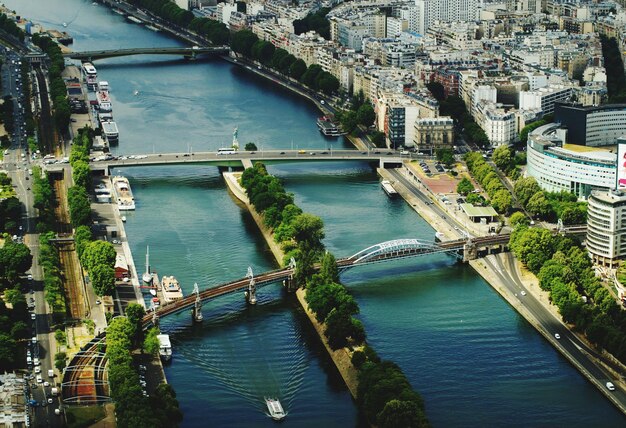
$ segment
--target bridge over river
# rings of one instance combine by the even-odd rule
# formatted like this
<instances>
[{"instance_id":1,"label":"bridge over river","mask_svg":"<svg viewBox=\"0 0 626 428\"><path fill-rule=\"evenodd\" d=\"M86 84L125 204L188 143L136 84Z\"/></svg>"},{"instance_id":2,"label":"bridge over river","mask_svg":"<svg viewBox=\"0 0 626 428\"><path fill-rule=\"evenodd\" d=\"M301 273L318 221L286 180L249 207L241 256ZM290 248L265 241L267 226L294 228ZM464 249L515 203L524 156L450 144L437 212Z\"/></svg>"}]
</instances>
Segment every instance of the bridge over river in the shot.
<instances>
[{"instance_id":1,"label":"bridge over river","mask_svg":"<svg viewBox=\"0 0 626 428\"><path fill-rule=\"evenodd\" d=\"M167 47L145 48L136 48L120 49L72 52L64 53L63 57L84 61L93 61L101 59L134 55L180 55L186 58L192 59L199 55L216 55L227 54L230 50L228 46L221 46L201 47L196 46L192 47Z\"/></svg>"},{"instance_id":2,"label":"bridge over river","mask_svg":"<svg viewBox=\"0 0 626 428\"><path fill-rule=\"evenodd\" d=\"M460 239L442 242L435 242L418 239L402 239L384 242L369 247L351 256L336 260L340 272L359 266L387 261L441 253L451 254L461 259L466 260L490 253L493 247L497 247L497 251L501 250L509 243L510 233L469 239ZM256 299L256 288L273 283L284 281L288 284L293 284L293 278L296 268L293 259L290 266L253 276L250 267L246 277L200 291L168 304L161 305L152 312L147 314L143 320L144 329L157 323L159 318L186 310L191 308L194 318L201 313L201 302L227 294L245 290L249 301L253 303ZM319 265L314 268L319 269Z\"/></svg>"},{"instance_id":3,"label":"bridge over river","mask_svg":"<svg viewBox=\"0 0 626 428\"><path fill-rule=\"evenodd\" d=\"M321 161L366 161L379 163L381 167L390 166L401 166L404 157L408 159L407 155L402 156L396 152L385 150L368 150L364 151L352 150L321 150L317 149L283 150L240 151L229 155L212 152L170 153L121 156L115 159L101 160L94 159L90 164L92 171L102 171L106 176L114 167L128 167L158 165L195 164L210 163L219 166L231 167L241 166L243 161L253 162L260 161L282 162ZM53 171L59 168L63 168L62 164L47 165L46 169Z\"/></svg>"}]
</instances>

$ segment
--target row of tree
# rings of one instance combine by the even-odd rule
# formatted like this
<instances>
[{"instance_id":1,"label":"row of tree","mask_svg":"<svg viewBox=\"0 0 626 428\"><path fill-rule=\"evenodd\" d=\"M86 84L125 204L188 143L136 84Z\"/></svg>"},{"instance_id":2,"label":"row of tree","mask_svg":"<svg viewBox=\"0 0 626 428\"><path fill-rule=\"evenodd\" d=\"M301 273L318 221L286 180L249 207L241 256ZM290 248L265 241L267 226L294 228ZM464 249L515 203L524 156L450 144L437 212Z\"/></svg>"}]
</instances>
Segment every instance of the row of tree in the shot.
<instances>
[{"instance_id":1,"label":"row of tree","mask_svg":"<svg viewBox=\"0 0 626 428\"><path fill-rule=\"evenodd\" d=\"M306 300L310 308L315 314L317 321L325 325L325 334L328 339L329 346L333 349L339 349L345 347L349 344L358 345L364 342L366 336L363 324L352 316L361 312L354 298L349 294L347 289L340 283L338 270L335 257L327 251L322 258L319 272L312 275L308 280L306 284L307 291Z\"/></svg>"},{"instance_id":2,"label":"row of tree","mask_svg":"<svg viewBox=\"0 0 626 428\"><path fill-rule=\"evenodd\" d=\"M617 41L614 37L610 38L602 35L600 37L604 62L607 74L607 88L610 103L621 103L626 102L626 77L624 74L624 66L620 49Z\"/></svg>"},{"instance_id":3,"label":"row of tree","mask_svg":"<svg viewBox=\"0 0 626 428\"><path fill-rule=\"evenodd\" d=\"M61 264L59 254L57 248L50 241L55 238L54 232L47 232L41 234L39 238L39 248L40 250L39 263L43 270L44 276L44 284L45 298L52 309L53 315L57 321L61 321L65 317L66 311L66 298L64 290L62 275L60 268Z\"/></svg>"},{"instance_id":4,"label":"row of tree","mask_svg":"<svg viewBox=\"0 0 626 428\"><path fill-rule=\"evenodd\" d=\"M92 137L90 128L85 127L79 131L78 135L74 138L70 156L70 162L74 184L68 191L68 204L71 222L75 228L82 225L89 225L91 221L91 209L89 197L89 192L92 184L91 171L89 167L89 151L91 147Z\"/></svg>"},{"instance_id":5,"label":"row of tree","mask_svg":"<svg viewBox=\"0 0 626 428\"><path fill-rule=\"evenodd\" d=\"M14 101L11 95L7 95L3 98L3 102L0 108L0 121L4 126L4 127L8 134L13 134L15 128L14 119Z\"/></svg>"},{"instance_id":6,"label":"row of tree","mask_svg":"<svg viewBox=\"0 0 626 428\"><path fill-rule=\"evenodd\" d=\"M369 127L374 124L376 117L374 110L371 104L365 100L364 92L361 90L350 99L350 108L346 110L341 110L336 113L336 118L341 124L343 130L352 135L359 126ZM385 134L378 132L371 136L372 142L378 147L386 147Z\"/></svg>"},{"instance_id":7,"label":"row of tree","mask_svg":"<svg viewBox=\"0 0 626 428\"><path fill-rule=\"evenodd\" d=\"M24 274L32 265L32 256L29 249L25 244L15 242L7 235L5 235L4 240L5 240L4 244L0 249L0 280L7 285L12 285L18 282L20 276Z\"/></svg>"},{"instance_id":8,"label":"row of tree","mask_svg":"<svg viewBox=\"0 0 626 428\"><path fill-rule=\"evenodd\" d=\"M370 347L366 346L364 351L356 351L353 355L353 359L360 365L358 379L357 402L371 425L383 428L405 427L410 428L424 428L430 426L425 414L424 404L420 394L413 390L408 380L398 365L390 361L382 361Z\"/></svg>"},{"instance_id":9,"label":"row of tree","mask_svg":"<svg viewBox=\"0 0 626 428\"><path fill-rule=\"evenodd\" d=\"M587 210L587 204L584 202L579 202L577 196L573 193L564 191L560 192L547 192L541 189L534 177L519 178L514 185L514 191L518 201L525 207L528 212L540 219L550 221L562 220L563 224L581 224L586 222Z\"/></svg>"},{"instance_id":10,"label":"row of tree","mask_svg":"<svg viewBox=\"0 0 626 428\"><path fill-rule=\"evenodd\" d=\"M133 363L132 353L134 324L126 317L115 317L108 326L106 337L106 354L109 365L108 372L111 397L116 403L115 411L118 425L125 427L149 428L156 427L177 427L182 419L182 415L174 390L168 384L160 384L150 398L143 396L139 382L139 377Z\"/></svg>"},{"instance_id":11,"label":"row of tree","mask_svg":"<svg viewBox=\"0 0 626 428\"><path fill-rule=\"evenodd\" d=\"M18 286L5 291L4 295L4 299L0 299L0 372L6 372L11 371L17 368L25 367L25 355L22 351L19 342L29 338L30 336L29 317L27 305L25 298ZM8 308L5 301L11 305L11 309Z\"/></svg>"},{"instance_id":12,"label":"row of tree","mask_svg":"<svg viewBox=\"0 0 626 428\"><path fill-rule=\"evenodd\" d=\"M464 158L469 170L475 178L482 186L488 194L491 199L491 204L498 213L505 214L511 210L512 206L512 197L510 193L503 184L498 174L492 166L487 163L479 152L468 152Z\"/></svg>"},{"instance_id":13,"label":"row of tree","mask_svg":"<svg viewBox=\"0 0 626 428\"><path fill-rule=\"evenodd\" d=\"M18 40L23 41L25 36L24 31L18 27L15 21L7 16L6 14L2 13L0 16L0 29L9 34L17 38Z\"/></svg>"},{"instance_id":14,"label":"row of tree","mask_svg":"<svg viewBox=\"0 0 626 428\"><path fill-rule=\"evenodd\" d=\"M526 152L520 152L516 153L510 146L502 145L495 149L492 156L492 160L500 170L504 172L508 176L510 176L513 180L517 180L520 175L520 171L519 167L526 164Z\"/></svg>"},{"instance_id":15,"label":"row of tree","mask_svg":"<svg viewBox=\"0 0 626 428\"><path fill-rule=\"evenodd\" d=\"M232 34L231 39L231 49L235 52L244 56L250 59L258 61L267 66L273 68L277 71L294 79L314 90L323 92L329 95L337 91L339 87L339 81L331 74L322 70L321 66L313 64L307 68L306 64L302 59L298 59L294 56L282 48L276 49L270 42L258 39L257 35L246 29L245 29Z\"/></svg>"},{"instance_id":16,"label":"row of tree","mask_svg":"<svg viewBox=\"0 0 626 428\"><path fill-rule=\"evenodd\" d=\"M76 249L81 265L89 274L90 280L96 294L100 296L108 295L112 295L115 289L115 270L114 268L117 254L115 249L112 244L106 241L98 240L92 240L92 236L89 227L83 225L78 227L75 232L75 239Z\"/></svg>"},{"instance_id":17,"label":"row of tree","mask_svg":"<svg viewBox=\"0 0 626 428\"><path fill-rule=\"evenodd\" d=\"M337 349L350 345L358 345L364 342L366 336L362 323L352 316L359 313L359 305L340 282L336 261L332 254L323 251L323 223L318 217L305 213L293 203L293 195L286 193L282 184L277 178L268 174L264 165L257 163L242 174L241 183L255 209L263 214L265 225L273 230L276 242L282 242L284 251L291 249L286 258L294 257L297 264L295 279L298 284L307 285L306 301L318 320L324 324L324 333L331 348ZM373 358L367 363L367 355L372 355L373 351L366 353L357 350L353 355L353 362L361 371L359 377L359 396L361 405L371 423L383 427L428 427L424 414L421 398L412 389L399 368L391 363L384 363L385 375L393 375L393 379L386 381L377 378L379 359ZM395 369L385 369L391 364ZM372 350L366 344L364 350ZM319 269L315 264L319 262Z\"/></svg>"},{"instance_id":18,"label":"row of tree","mask_svg":"<svg viewBox=\"0 0 626 428\"><path fill-rule=\"evenodd\" d=\"M165 20L180 27L187 28L194 18L193 12L183 9L170 0L128 0L129 3L148 10Z\"/></svg>"},{"instance_id":19,"label":"row of tree","mask_svg":"<svg viewBox=\"0 0 626 428\"><path fill-rule=\"evenodd\" d=\"M66 131L70 122L71 111L66 86L61 74L65 67L65 62L59 45L47 36L42 36L38 34L33 34L32 39L33 43L40 47L46 53L50 59L50 66L48 69L48 75L50 84L49 93L54 106L54 118L57 129L63 133ZM39 147L42 151L47 148Z\"/></svg>"},{"instance_id":20,"label":"row of tree","mask_svg":"<svg viewBox=\"0 0 626 428\"><path fill-rule=\"evenodd\" d=\"M32 169L33 173L32 178L32 189L34 197L34 206L38 211L38 216L36 228L38 233L43 233L52 230L52 227L55 222L55 210L56 202L53 189L48 176L47 172L43 172L39 166L33 166Z\"/></svg>"},{"instance_id":21,"label":"row of tree","mask_svg":"<svg viewBox=\"0 0 626 428\"><path fill-rule=\"evenodd\" d=\"M0 172L0 195L2 195L0 199L0 233L5 232L13 234L18 230L18 222L21 216L21 202L14 196L8 196L15 194L12 185L12 180L6 172Z\"/></svg>"},{"instance_id":22,"label":"row of tree","mask_svg":"<svg viewBox=\"0 0 626 428\"><path fill-rule=\"evenodd\" d=\"M516 256L538 277L540 286L544 290L549 291L551 300L559 309L564 321L574 325L577 330L584 333L591 342L605 349L622 362L626 364L626 312L621 309L611 294L596 276L591 262L586 252L571 238L551 234L549 230L517 226L511 235L510 246Z\"/></svg>"}]
</instances>

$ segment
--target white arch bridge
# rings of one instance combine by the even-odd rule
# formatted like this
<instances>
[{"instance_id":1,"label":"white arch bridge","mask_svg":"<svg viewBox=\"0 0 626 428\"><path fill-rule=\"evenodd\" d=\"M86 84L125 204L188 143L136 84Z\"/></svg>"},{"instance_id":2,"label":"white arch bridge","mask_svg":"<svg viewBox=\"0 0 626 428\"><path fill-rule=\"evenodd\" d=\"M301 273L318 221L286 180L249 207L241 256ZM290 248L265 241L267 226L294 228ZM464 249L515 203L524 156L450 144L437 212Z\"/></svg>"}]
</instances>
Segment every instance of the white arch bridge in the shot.
<instances>
[{"instance_id":1,"label":"white arch bridge","mask_svg":"<svg viewBox=\"0 0 626 428\"><path fill-rule=\"evenodd\" d=\"M442 253L448 253L465 261L478 257L491 251L494 247L500 250L507 245L510 237L509 233L500 235L468 239L461 239L443 242L436 242L419 239L403 239L388 241L371 246L349 257L336 260L339 271L345 271L352 268L364 265L399 259L416 257ZM196 291L195 293L174 302L160 306L144 317L143 321L144 329L157 323L159 318L186 310L191 309L194 320L202 320L201 309L202 302L227 294L245 290L249 303L256 303L256 288L281 281L290 289L295 289L294 278L296 268L294 259L288 267L263 273L255 276L250 268L246 277L223 284ZM319 270L319 265L314 267Z\"/></svg>"}]
</instances>

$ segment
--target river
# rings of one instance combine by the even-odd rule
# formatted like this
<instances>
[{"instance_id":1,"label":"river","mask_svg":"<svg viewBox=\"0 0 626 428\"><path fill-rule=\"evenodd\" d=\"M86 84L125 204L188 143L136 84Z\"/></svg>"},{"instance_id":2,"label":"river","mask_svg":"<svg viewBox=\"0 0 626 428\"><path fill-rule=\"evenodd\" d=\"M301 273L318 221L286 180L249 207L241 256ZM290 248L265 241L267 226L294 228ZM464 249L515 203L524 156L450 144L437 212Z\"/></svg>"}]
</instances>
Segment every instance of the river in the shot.
<instances>
[{"instance_id":1,"label":"river","mask_svg":"<svg viewBox=\"0 0 626 428\"><path fill-rule=\"evenodd\" d=\"M433 426L618 426L624 423L622 415L469 267L456 264L453 259L440 255L355 269L344 274L343 280L358 300L369 341L383 358L397 362L423 397ZM193 326L187 313L163 320L163 328L172 336L174 359L166 368L167 380L175 387L185 416L183 427L217 426L222 427L273 426L272 422L264 413L263 396L279 396L289 414L284 423L289 426L359 426L356 408L298 306L277 284L259 289L257 307L246 307L242 294L226 296L204 305L205 323ZM100 79L110 81L115 118L120 130L118 153L212 150L229 144L235 127L239 128L239 140L271 148L325 148L331 143L318 133L314 120L317 112L309 102L218 59L188 63L175 57L143 57L116 58L96 63ZM137 266L143 266L146 245L150 245L151 265L162 275L175 275L188 294L196 281L202 288L244 276L249 265L258 273L275 267L275 263L249 214L233 201L215 167L193 166L127 168L119 171L130 178L137 201L137 211L128 214L126 228ZM339 258L384 240L409 237L433 237L434 231L401 200L389 200L381 190L375 173L367 163L270 165L269 171L279 176L304 210L321 216L326 225L326 247ZM100 5L83 0L3 0L6 5L44 25L61 29L63 21L75 39L74 50L147 46L174 46L179 42L130 23ZM333 141L333 147L346 147L345 142Z\"/></svg>"}]
</instances>

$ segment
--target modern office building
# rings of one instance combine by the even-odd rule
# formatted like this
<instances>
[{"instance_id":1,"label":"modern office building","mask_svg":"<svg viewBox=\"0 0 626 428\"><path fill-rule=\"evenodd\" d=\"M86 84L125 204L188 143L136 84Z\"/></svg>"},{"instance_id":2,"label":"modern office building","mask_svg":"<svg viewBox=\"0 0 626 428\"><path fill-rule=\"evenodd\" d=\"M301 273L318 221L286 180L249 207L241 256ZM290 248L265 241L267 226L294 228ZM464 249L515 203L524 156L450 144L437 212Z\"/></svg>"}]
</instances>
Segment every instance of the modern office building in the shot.
<instances>
[{"instance_id":1,"label":"modern office building","mask_svg":"<svg viewBox=\"0 0 626 428\"><path fill-rule=\"evenodd\" d=\"M611 190L607 191L593 191L588 199L586 247L591 257L596 264L613 267L626 255L626 193L620 190Z\"/></svg>"},{"instance_id":2,"label":"modern office building","mask_svg":"<svg viewBox=\"0 0 626 428\"><path fill-rule=\"evenodd\" d=\"M534 177L542 189L549 191L568 191L574 193L580 198L586 198L594 190L607 191L615 187L617 171L615 149L589 147L566 144L566 137L569 133L557 124L552 123L537 128L528 136L527 149L527 175Z\"/></svg>"},{"instance_id":3,"label":"modern office building","mask_svg":"<svg viewBox=\"0 0 626 428\"><path fill-rule=\"evenodd\" d=\"M579 145L597 147L610 145L614 145L617 139L626 133L626 104L611 104L596 106L583 106L578 104L556 103L554 109L554 121L564 127L568 129L567 143Z\"/></svg>"}]
</instances>

